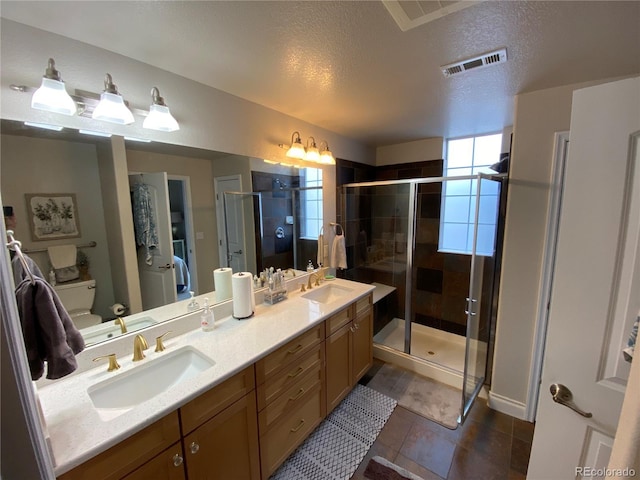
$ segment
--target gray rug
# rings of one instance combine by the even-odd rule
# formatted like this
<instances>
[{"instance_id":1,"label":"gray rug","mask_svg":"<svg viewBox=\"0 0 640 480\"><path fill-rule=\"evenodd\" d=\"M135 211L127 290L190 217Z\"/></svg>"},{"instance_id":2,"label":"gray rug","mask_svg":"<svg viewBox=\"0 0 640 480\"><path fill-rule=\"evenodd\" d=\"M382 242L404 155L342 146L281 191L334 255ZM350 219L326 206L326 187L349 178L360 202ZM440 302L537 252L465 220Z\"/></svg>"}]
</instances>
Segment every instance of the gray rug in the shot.
<instances>
[{"instance_id":1,"label":"gray rug","mask_svg":"<svg viewBox=\"0 0 640 480\"><path fill-rule=\"evenodd\" d=\"M347 480L353 475L398 403L395 400L370 388L357 384L354 389L331 413L306 440L270 478L274 480Z\"/></svg>"},{"instance_id":2,"label":"gray rug","mask_svg":"<svg viewBox=\"0 0 640 480\"><path fill-rule=\"evenodd\" d=\"M395 366L386 362L369 382L367 386L376 390L396 400L399 405L418 414L438 423L450 429L457 429L461 405L461 391L455 388Z\"/></svg>"},{"instance_id":3,"label":"gray rug","mask_svg":"<svg viewBox=\"0 0 640 480\"><path fill-rule=\"evenodd\" d=\"M424 480L424 479L395 464L380 456L374 456L369 462L364 473L364 477L373 480Z\"/></svg>"}]
</instances>

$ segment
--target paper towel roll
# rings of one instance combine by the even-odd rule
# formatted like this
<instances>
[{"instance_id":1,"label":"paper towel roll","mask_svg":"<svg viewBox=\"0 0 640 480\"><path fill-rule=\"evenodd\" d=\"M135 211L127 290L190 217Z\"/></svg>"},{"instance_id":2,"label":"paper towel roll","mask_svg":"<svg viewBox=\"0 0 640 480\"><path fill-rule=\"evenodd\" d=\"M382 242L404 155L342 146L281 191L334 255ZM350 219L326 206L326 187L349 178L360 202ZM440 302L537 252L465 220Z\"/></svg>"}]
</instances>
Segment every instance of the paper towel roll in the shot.
<instances>
[{"instance_id":1,"label":"paper towel roll","mask_svg":"<svg viewBox=\"0 0 640 480\"><path fill-rule=\"evenodd\" d=\"M110 307L112 311L114 314L119 316L125 313L126 312L126 308L124 305L117 303Z\"/></svg>"},{"instance_id":2,"label":"paper towel roll","mask_svg":"<svg viewBox=\"0 0 640 480\"><path fill-rule=\"evenodd\" d=\"M232 297L232 269L227 267L222 268L218 268L213 271L214 279L214 285L216 296L216 302L226 301Z\"/></svg>"},{"instance_id":3,"label":"paper towel roll","mask_svg":"<svg viewBox=\"0 0 640 480\"><path fill-rule=\"evenodd\" d=\"M233 305L233 317L237 319L243 319L251 317L254 311L254 297L252 279L251 273L247 272L240 272L232 275Z\"/></svg>"}]
</instances>

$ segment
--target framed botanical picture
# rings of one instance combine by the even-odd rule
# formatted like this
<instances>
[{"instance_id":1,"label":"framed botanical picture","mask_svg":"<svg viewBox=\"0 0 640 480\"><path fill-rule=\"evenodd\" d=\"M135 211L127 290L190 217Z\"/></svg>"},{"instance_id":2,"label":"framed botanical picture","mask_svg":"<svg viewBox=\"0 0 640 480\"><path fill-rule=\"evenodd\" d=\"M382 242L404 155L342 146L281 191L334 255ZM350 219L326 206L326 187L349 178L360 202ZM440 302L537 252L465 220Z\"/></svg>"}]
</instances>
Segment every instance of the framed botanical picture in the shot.
<instances>
[{"instance_id":1,"label":"framed botanical picture","mask_svg":"<svg viewBox=\"0 0 640 480\"><path fill-rule=\"evenodd\" d=\"M74 193L58 193L56 194L25 194L27 206L31 236L33 241L41 241L80 237L80 228L77 210L76 197Z\"/></svg>"}]
</instances>

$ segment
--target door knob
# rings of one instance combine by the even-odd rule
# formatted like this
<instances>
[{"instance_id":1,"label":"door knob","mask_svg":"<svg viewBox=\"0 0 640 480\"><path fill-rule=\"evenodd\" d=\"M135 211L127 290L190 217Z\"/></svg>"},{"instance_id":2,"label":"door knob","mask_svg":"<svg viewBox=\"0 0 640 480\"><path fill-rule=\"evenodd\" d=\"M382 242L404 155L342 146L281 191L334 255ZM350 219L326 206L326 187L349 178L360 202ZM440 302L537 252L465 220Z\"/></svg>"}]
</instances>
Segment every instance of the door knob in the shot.
<instances>
[{"instance_id":1,"label":"door knob","mask_svg":"<svg viewBox=\"0 0 640 480\"><path fill-rule=\"evenodd\" d=\"M240 250L232 252L234 254L242 254L243 252L241 248Z\"/></svg>"},{"instance_id":2,"label":"door knob","mask_svg":"<svg viewBox=\"0 0 640 480\"><path fill-rule=\"evenodd\" d=\"M592 418L592 413L584 411L577 407L573 401L572 393L569 388L561 384L555 383L550 386L550 391L554 402L564 405L573 410L579 414L587 418Z\"/></svg>"},{"instance_id":3,"label":"door knob","mask_svg":"<svg viewBox=\"0 0 640 480\"><path fill-rule=\"evenodd\" d=\"M174 266L171 264L165 264L167 265L158 266L159 270L160 269L168 270L172 268Z\"/></svg>"}]
</instances>

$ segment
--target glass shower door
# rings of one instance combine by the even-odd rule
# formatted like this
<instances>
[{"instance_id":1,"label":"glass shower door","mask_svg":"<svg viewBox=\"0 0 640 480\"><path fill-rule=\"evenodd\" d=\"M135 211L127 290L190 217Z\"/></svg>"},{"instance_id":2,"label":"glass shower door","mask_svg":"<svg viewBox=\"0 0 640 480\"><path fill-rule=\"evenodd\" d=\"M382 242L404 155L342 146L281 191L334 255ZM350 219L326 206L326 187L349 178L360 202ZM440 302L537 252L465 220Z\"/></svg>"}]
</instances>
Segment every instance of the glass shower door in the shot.
<instances>
[{"instance_id":1,"label":"glass shower door","mask_svg":"<svg viewBox=\"0 0 640 480\"><path fill-rule=\"evenodd\" d=\"M491 179L480 174L477 180L473 180L474 197L472 201L473 223L474 228L469 231L473 235L469 295L466 301L466 312L467 319L465 360L463 376L461 413L459 423L463 423L485 380L487 364L489 339L489 317L492 283L490 278L495 251L498 212L500 193L500 182Z\"/></svg>"}]
</instances>

